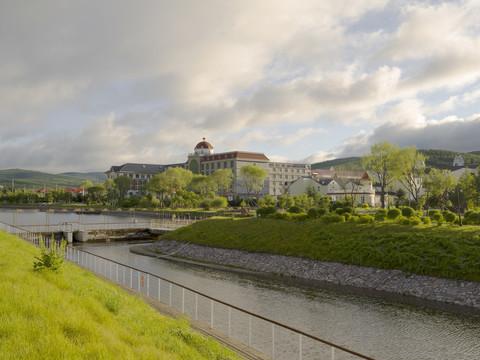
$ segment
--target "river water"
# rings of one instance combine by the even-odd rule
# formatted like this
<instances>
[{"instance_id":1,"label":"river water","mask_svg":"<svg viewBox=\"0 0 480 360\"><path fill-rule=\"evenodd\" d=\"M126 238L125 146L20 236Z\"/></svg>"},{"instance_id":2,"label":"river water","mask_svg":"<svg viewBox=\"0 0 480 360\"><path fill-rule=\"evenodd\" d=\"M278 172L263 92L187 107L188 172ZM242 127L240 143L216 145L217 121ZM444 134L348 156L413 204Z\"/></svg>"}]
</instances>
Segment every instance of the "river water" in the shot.
<instances>
[{"instance_id":1,"label":"river water","mask_svg":"<svg viewBox=\"0 0 480 360\"><path fill-rule=\"evenodd\" d=\"M480 359L480 316L474 314L450 312L419 305L413 305L335 290L292 284L273 279L262 279L251 276L146 257L129 252L130 244L104 244L83 245L88 251L171 280L237 306L312 334L324 339L378 359L466 359L476 360ZM29 211L24 211L17 214L16 222L25 224L34 220L44 224L46 217L45 213L33 213ZM68 221L78 221L79 214L49 214L50 224ZM0 220L11 224L14 216L11 211L0 209ZM84 215L83 222L101 222L105 221L103 215ZM109 221L130 221L126 218L118 217Z\"/></svg>"}]
</instances>

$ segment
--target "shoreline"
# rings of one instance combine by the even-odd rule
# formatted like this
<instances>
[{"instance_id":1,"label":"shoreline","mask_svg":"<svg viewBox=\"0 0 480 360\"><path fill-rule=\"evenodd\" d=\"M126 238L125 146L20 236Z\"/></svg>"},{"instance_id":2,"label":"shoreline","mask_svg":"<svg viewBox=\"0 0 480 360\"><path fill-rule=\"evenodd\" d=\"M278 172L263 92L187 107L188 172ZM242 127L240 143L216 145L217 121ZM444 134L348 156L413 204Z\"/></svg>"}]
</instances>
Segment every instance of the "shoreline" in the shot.
<instances>
[{"instance_id":1,"label":"shoreline","mask_svg":"<svg viewBox=\"0 0 480 360\"><path fill-rule=\"evenodd\" d=\"M252 253L242 250L209 247L170 240L159 240L152 244L135 246L129 248L132 253L221 270L293 283L293 284L317 287L380 298L470 315L480 315L480 283L412 274L398 270L388 270L359 266L262 253Z\"/></svg>"}]
</instances>

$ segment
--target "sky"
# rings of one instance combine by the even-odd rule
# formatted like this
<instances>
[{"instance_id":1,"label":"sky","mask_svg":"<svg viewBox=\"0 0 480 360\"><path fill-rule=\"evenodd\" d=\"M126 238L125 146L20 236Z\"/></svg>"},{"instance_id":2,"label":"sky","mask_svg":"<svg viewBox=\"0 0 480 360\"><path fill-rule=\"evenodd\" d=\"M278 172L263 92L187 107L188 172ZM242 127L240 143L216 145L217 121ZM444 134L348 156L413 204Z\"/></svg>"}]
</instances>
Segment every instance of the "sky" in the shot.
<instances>
[{"instance_id":1,"label":"sky","mask_svg":"<svg viewBox=\"0 0 480 360\"><path fill-rule=\"evenodd\" d=\"M56 173L71 171L106 171L112 166L129 162L163 164L184 162L204 136L218 152L239 150L265 153L271 160L313 163L336 158L366 155L373 144L386 141L401 147L416 145L420 149L442 149L463 152L480 151L480 1L376 0L218 0L138 1L0 0L0 169L18 168Z\"/></svg>"}]
</instances>

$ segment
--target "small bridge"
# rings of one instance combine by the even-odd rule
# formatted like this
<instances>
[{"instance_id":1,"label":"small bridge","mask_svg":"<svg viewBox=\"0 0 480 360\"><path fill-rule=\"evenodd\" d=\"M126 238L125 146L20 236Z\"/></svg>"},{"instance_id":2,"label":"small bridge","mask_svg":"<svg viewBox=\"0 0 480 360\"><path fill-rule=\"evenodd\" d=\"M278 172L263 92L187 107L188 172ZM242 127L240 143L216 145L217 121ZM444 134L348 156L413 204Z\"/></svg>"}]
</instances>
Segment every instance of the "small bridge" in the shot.
<instances>
[{"instance_id":1,"label":"small bridge","mask_svg":"<svg viewBox=\"0 0 480 360\"><path fill-rule=\"evenodd\" d=\"M46 235L58 234L62 237L66 238L69 243L74 240L83 242L121 240L132 239L149 238L169 232L181 227L189 225L197 221L188 219L153 219L149 221L119 222L84 223L78 222L65 222L58 224L34 225L17 225L14 227L20 231L25 231L30 233Z\"/></svg>"}]
</instances>

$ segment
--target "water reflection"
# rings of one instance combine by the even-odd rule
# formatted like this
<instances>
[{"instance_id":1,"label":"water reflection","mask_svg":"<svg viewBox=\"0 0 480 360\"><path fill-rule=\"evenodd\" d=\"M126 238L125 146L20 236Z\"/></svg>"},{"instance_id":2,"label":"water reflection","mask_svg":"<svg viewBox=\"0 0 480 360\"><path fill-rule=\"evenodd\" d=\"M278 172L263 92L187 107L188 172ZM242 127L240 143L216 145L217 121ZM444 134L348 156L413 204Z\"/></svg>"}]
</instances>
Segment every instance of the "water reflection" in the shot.
<instances>
[{"instance_id":1,"label":"water reflection","mask_svg":"<svg viewBox=\"0 0 480 360\"><path fill-rule=\"evenodd\" d=\"M295 285L273 280L257 278L243 274L238 274L136 255L129 252L130 245L88 245L89 251L130 265L182 284L227 302L318 336L325 339L379 359L480 359L480 317L463 315L353 294L346 294L336 291Z\"/></svg>"}]
</instances>

